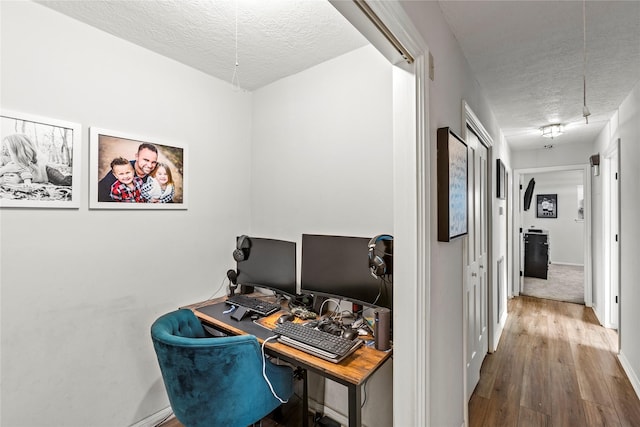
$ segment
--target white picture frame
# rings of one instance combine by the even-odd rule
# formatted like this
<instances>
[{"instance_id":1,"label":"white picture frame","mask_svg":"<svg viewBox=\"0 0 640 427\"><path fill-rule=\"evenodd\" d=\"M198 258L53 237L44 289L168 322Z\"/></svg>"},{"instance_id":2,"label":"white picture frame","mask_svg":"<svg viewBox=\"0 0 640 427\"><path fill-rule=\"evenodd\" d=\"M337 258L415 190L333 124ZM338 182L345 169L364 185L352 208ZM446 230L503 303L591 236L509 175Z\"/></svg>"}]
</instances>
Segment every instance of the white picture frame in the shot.
<instances>
[{"instance_id":1,"label":"white picture frame","mask_svg":"<svg viewBox=\"0 0 640 427\"><path fill-rule=\"evenodd\" d=\"M81 166L82 126L78 123L2 109L0 113L0 208L79 208L81 201Z\"/></svg>"}]
</instances>

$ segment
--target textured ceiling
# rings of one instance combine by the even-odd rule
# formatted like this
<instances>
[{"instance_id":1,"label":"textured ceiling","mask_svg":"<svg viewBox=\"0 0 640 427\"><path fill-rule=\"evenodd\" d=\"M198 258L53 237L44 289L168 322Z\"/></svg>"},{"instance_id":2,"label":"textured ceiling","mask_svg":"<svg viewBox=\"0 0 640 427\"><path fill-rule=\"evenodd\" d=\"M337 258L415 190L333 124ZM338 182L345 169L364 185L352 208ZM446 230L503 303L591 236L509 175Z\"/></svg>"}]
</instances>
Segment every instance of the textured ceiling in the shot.
<instances>
[{"instance_id":1,"label":"textured ceiling","mask_svg":"<svg viewBox=\"0 0 640 427\"><path fill-rule=\"evenodd\" d=\"M326 0L116 0L53 1L43 0L37 2L90 25L229 82L233 78L236 56L236 14L237 10L238 79L242 89L253 90L368 44L367 40Z\"/></svg>"},{"instance_id":2,"label":"textured ceiling","mask_svg":"<svg viewBox=\"0 0 640 427\"><path fill-rule=\"evenodd\" d=\"M477 79L486 92L497 120L510 146L515 149L539 148L546 144L591 143L640 79L640 1L586 1L586 101L591 113L588 126L582 116L583 94L583 1L441 1L440 6L461 47ZM565 134L551 140L541 137L539 128L550 123L565 123Z\"/></svg>"},{"instance_id":3,"label":"textured ceiling","mask_svg":"<svg viewBox=\"0 0 640 427\"><path fill-rule=\"evenodd\" d=\"M586 1L587 65L587 104L591 112L587 126L582 117L583 91L583 1L485 1L470 1L439 1L440 6L492 108L510 146L514 149L539 148L546 144L591 143L640 79L640 1ZM327 0L111 0L57 1L37 0L42 4L100 29L188 65L226 81L232 81L235 61L235 20L237 4L239 76L241 88L253 90L367 44L365 40ZM566 134L551 140L540 137L539 127L556 122L565 124ZM421 6L417 1L402 2L408 11Z\"/></svg>"}]
</instances>

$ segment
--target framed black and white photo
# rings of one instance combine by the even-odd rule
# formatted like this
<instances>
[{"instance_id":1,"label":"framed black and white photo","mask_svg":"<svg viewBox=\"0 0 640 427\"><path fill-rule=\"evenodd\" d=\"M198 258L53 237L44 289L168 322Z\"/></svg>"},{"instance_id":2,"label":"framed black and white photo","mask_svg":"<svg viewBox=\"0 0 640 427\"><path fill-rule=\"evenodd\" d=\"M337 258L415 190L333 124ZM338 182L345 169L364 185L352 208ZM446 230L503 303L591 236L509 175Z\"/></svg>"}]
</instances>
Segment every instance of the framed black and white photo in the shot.
<instances>
[{"instance_id":1,"label":"framed black and white photo","mask_svg":"<svg viewBox=\"0 0 640 427\"><path fill-rule=\"evenodd\" d=\"M90 131L90 208L95 209L187 209L187 147L179 143L161 141L156 138L145 137L109 130L92 127Z\"/></svg>"},{"instance_id":2,"label":"framed black and white photo","mask_svg":"<svg viewBox=\"0 0 640 427\"><path fill-rule=\"evenodd\" d=\"M536 213L536 218L557 218L557 194L537 194Z\"/></svg>"},{"instance_id":3,"label":"framed black and white photo","mask_svg":"<svg viewBox=\"0 0 640 427\"><path fill-rule=\"evenodd\" d=\"M468 163L468 152L466 143L449 128L438 128L437 135L437 181L438 203L438 240L446 242L468 233L468 227L467 183Z\"/></svg>"},{"instance_id":4,"label":"framed black and white photo","mask_svg":"<svg viewBox=\"0 0 640 427\"><path fill-rule=\"evenodd\" d=\"M0 166L0 207L51 208L80 208L81 136L81 124L28 114L2 110L0 117L0 139L1 143Z\"/></svg>"}]
</instances>

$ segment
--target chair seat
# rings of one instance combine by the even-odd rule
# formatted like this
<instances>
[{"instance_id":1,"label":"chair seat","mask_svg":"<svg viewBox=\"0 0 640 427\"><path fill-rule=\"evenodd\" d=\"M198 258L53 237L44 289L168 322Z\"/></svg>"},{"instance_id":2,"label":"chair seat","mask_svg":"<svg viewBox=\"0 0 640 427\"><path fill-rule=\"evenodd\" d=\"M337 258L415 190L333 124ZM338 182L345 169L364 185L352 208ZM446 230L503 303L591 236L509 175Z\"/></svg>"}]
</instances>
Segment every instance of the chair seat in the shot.
<instances>
[{"instance_id":1,"label":"chair seat","mask_svg":"<svg viewBox=\"0 0 640 427\"><path fill-rule=\"evenodd\" d=\"M260 346L255 336L249 335L209 338L200 322L191 310L183 309L163 315L154 322L151 328L152 340L169 400L176 417L185 427L246 426L258 421L276 409L281 403L272 393L263 375L263 366L276 394L283 400L288 400L293 393L293 371L291 367L276 365L262 357Z\"/></svg>"}]
</instances>

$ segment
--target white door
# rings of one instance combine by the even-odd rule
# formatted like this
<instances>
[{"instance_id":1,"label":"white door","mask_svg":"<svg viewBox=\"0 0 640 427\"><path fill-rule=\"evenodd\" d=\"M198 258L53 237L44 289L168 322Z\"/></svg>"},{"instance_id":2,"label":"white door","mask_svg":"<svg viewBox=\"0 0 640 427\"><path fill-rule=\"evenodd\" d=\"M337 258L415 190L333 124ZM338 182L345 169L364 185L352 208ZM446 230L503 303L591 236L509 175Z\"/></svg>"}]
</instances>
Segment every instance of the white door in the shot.
<instances>
[{"instance_id":1,"label":"white door","mask_svg":"<svg viewBox=\"0 0 640 427\"><path fill-rule=\"evenodd\" d=\"M618 153L616 149L609 158L609 231L608 235L610 248L609 255L609 270L610 274L608 287L609 301L609 311L608 326L614 329L618 329L618 315L619 302L618 298L619 284L619 196L618 163Z\"/></svg>"},{"instance_id":2,"label":"white door","mask_svg":"<svg viewBox=\"0 0 640 427\"><path fill-rule=\"evenodd\" d=\"M466 397L468 401L479 380L481 366L484 358L488 351L488 296L487 285L488 279L487 250L488 246L487 237L487 183L488 179L487 160L487 149L472 130L468 128L467 135L467 141L469 149L468 191L469 211L469 230L466 248L466 276L464 294L464 309L466 333L465 353L466 363Z\"/></svg>"}]
</instances>

